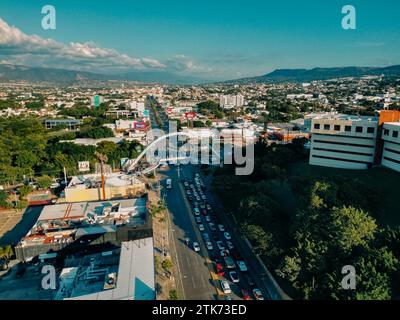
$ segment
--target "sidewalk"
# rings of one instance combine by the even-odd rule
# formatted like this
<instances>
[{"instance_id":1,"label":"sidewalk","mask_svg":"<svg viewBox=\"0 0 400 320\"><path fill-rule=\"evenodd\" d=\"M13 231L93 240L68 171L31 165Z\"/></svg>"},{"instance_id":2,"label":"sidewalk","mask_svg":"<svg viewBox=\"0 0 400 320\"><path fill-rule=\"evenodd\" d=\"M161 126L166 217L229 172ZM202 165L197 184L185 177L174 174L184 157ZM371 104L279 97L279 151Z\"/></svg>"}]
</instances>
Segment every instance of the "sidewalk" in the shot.
<instances>
[{"instance_id":1,"label":"sidewalk","mask_svg":"<svg viewBox=\"0 0 400 320\"><path fill-rule=\"evenodd\" d=\"M169 224L168 212L167 210L152 217L153 227L154 255L155 255L155 274L156 282L157 300L169 300L169 292L172 290L177 290L176 267L176 260L171 255L170 227ZM154 190L148 190L149 205L157 206L160 199ZM161 266L162 262L167 259L171 259L173 265L171 272L164 270Z\"/></svg>"}]
</instances>

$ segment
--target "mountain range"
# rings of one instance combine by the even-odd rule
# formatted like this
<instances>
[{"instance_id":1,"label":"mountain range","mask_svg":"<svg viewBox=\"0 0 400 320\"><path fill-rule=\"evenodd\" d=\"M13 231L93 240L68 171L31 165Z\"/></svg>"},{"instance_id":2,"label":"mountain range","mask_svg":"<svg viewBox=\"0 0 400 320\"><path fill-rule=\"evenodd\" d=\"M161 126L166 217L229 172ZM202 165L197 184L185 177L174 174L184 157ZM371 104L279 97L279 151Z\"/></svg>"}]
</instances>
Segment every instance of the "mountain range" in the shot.
<instances>
[{"instance_id":1,"label":"mountain range","mask_svg":"<svg viewBox=\"0 0 400 320\"><path fill-rule=\"evenodd\" d=\"M324 68L302 69L278 69L270 73L260 76L239 79L228 81L230 83L268 83L291 82L305 82L317 80L325 80L349 77L376 76L382 75L387 76L400 76L400 65L392 65L394 66L382 67L346 67Z\"/></svg>"},{"instance_id":2,"label":"mountain range","mask_svg":"<svg viewBox=\"0 0 400 320\"><path fill-rule=\"evenodd\" d=\"M207 82L207 80L199 78L177 74L169 72L157 71L135 71L127 73L114 74L110 75L73 70L36 67L29 67L20 65L0 64L0 81L18 81L23 80L33 82L44 82L67 83L72 83L87 80L94 80L103 81L110 80L133 81L148 83L185 84L195 84Z\"/></svg>"},{"instance_id":3,"label":"mountain range","mask_svg":"<svg viewBox=\"0 0 400 320\"><path fill-rule=\"evenodd\" d=\"M201 84L210 83L210 81L192 76L180 75L172 72L156 71L138 71L109 75L97 73L62 69L23 66L19 65L0 64L0 81L8 81L12 80L17 81L24 80L34 82L74 83L74 82L95 80L100 81L112 80L129 81L135 81L140 83L185 84ZM348 77L358 77L370 75L400 76L400 64L387 67L347 67L325 68L303 69L278 69L270 73L260 76L225 81L222 83L229 84L268 83L291 82L307 82L315 80L324 80Z\"/></svg>"}]
</instances>

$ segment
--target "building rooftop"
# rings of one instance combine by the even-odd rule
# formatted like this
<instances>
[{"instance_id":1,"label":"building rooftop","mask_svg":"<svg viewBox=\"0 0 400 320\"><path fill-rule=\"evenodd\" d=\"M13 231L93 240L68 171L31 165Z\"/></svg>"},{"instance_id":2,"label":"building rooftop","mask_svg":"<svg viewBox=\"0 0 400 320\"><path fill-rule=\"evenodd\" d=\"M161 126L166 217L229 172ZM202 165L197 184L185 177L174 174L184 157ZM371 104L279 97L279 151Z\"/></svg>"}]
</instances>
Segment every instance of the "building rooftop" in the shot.
<instances>
[{"instance_id":1,"label":"building rooftop","mask_svg":"<svg viewBox=\"0 0 400 320\"><path fill-rule=\"evenodd\" d=\"M68 184L67 188L81 188L85 189L96 188L101 188L101 174L87 174L83 175L74 176ZM143 183L135 177L130 175L128 175L121 173L110 173L104 175L105 179L105 187L120 187L134 185L134 184Z\"/></svg>"},{"instance_id":2,"label":"building rooftop","mask_svg":"<svg viewBox=\"0 0 400 320\"><path fill-rule=\"evenodd\" d=\"M90 260L86 259L82 259L78 266L65 268L61 271L59 289L55 296L55 300L151 300L155 299L155 283L153 249L153 237L121 243L121 247L116 253L116 250L105 252L90 256Z\"/></svg>"},{"instance_id":3,"label":"building rooftop","mask_svg":"<svg viewBox=\"0 0 400 320\"><path fill-rule=\"evenodd\" d=\"M44 207L36 223L28 233L21 241L22 246L58 243L63 244L72 242L80 236L104 233L116 232L117 226L128 225L135 227L146 224L147 207L146 209L147 200L144 198L136 198L132 199L92 202L68 203L64 204L49 205Z\"/></svg>"},{"instance_id":4,"label":"building rooftop","mask_svg":"<svg viewBox=\"0 0 400 320\"><path fill-rule=\"evenodd\" d=\"M379 117L369 116L347 115L345 114L336 114L328 113L330 114L325 114L314 117L314 120L320 119L333 120L355 121L360 121L377 122L379 121Z\"/></svg>"}]
</instances>

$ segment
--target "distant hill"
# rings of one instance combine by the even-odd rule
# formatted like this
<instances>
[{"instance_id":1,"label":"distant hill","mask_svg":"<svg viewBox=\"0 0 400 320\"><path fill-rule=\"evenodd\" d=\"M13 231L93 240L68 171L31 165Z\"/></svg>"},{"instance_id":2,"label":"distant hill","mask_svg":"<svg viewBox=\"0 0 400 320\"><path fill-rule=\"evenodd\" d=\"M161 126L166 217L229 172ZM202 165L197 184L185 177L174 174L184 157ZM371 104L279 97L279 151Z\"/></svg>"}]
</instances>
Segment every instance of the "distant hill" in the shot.
<instances>
[{"instance_id":1,"label":"distant hill","mask_svg":"<svg viewBox=\"0 0 400 320\"><path fill-rule=\"evenodd\" d=\"M96 74L94 73L77 71L73 70L57 69L49 68L29 67L18 65L0 64L0 80L24 80L34 82L48 81L49 82L70 82L82 80L105 80L108 78L104 75Z\"/></svg>"},{"instance_id":2,"label":"distant hill","mask_svg":"<svg viewBox=\"0 0 400 320\"><path fill-rule=\"evenodd\" d=\"M168 72L144 71L133 71L133 72L109 75L71 70L50 68L30 67L18 65L0 64L0 81L7 81L12 80L17 81L24 80L32 82L43 82L66 83L77 82L85 80L97 80L101 81L110 80L117 80L134 81L148 83L181 84L195 84L207 82L206 80L194 77L180 75Z\"/></svg>"},{"instance_id":3,"label":"distant hill","mask_svg":"<svg viewBox=\"0 0 400 320\"><path fill-rule=\"evenodd\" d=\"M370 75L400 76L400 65L393 65L395 66L383 67L348 67L326 68L302 69L278 69L270 73L260 76L239 79L228 81L230 83L263 83L286 82L306 82L316 80L324 80L348 77L358 77Z\"/></svg>"}]
</instances>

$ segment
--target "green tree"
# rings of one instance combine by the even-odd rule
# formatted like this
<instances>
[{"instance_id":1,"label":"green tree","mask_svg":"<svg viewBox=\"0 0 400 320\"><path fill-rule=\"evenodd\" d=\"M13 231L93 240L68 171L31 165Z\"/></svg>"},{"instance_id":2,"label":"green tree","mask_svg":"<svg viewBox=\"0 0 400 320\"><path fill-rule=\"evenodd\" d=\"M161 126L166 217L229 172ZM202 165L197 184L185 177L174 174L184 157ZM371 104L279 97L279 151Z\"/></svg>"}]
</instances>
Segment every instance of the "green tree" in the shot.
<instances>
[{"instance_id":1,"label":"green tree","mask_svg":"<svg viewBox=\"0 0 400 320\"><path fill-rule=\"evenodd\" d=\"M48 189L53 182L53 180L50 176L46 175L42 176L41 176L37 178L36 177L36 182L39 187L40 188L44 189Z\"/></svg>"},{"instance_id":2,"label":"green tree","mask_svg":"<svg viewBox=\"0 0 400 320\"><path fill-rule=\"evenodd\" d=\"M331 234L333 237L333 241L337 242L339 247L346 252L348 252L358 246L367 246L370 241L374 239L377 229L377 225L375 220L362 210L351 207L343 207L341 208L334 208L331 213L332 217L332 230Z\"/></svg>"}]
</instances>

